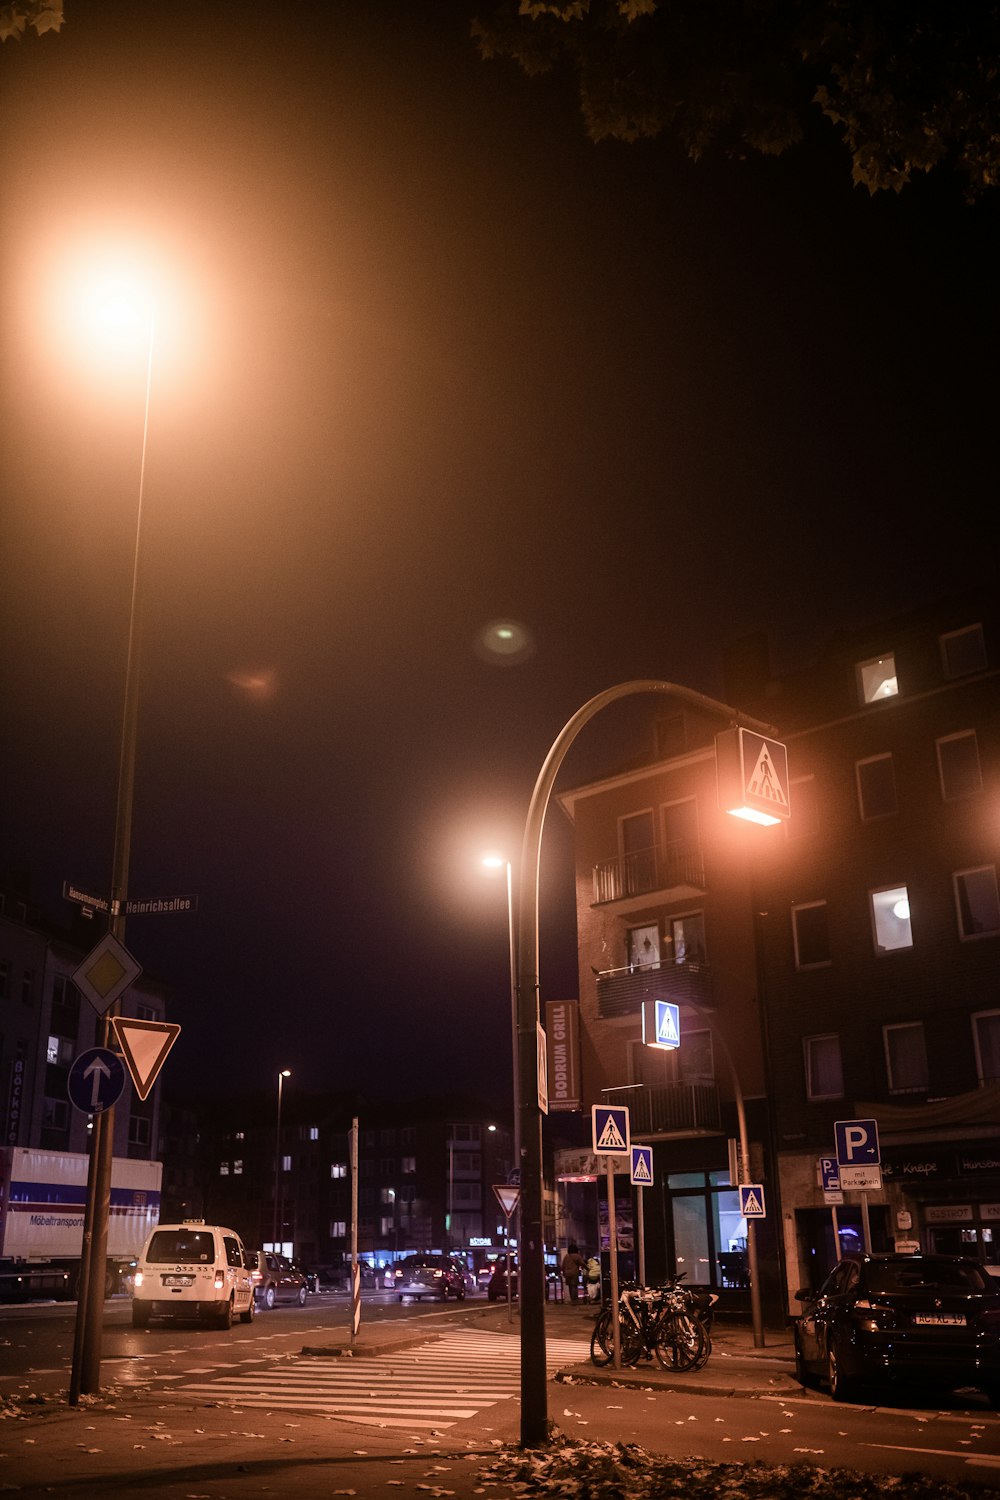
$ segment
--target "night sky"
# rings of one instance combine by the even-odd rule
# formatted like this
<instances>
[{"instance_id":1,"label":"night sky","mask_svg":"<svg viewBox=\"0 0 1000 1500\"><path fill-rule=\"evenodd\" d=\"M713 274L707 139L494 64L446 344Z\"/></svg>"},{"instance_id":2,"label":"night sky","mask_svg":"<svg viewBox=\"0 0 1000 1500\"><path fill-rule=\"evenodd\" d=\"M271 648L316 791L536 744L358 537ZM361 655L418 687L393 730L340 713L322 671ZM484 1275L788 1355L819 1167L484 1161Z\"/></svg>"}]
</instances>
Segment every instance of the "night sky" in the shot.
<instances>
[{"instance_id":1,"label":"night sky","mask_svg":"<svg viewBox=\"0 0 1000 1500\"><path fill-rule=\"evenodd\" d=\"M175 988L167 1015L184 1029L162 1076L169 1089L267 1087L289 1066L289 1090L358 1087L377 1097L462 1087L504 1097L510 1085L506 891L477 868L485 849L518 850L532 784L555 734L591 695L631 677L663 677L720 697L722 648L748 630L769 630L777 669L792 668L852 617L879 617L995 575L999 212L993 200L970 208L945 173L876 199L851 184L849 158L821 120L806 145L778 161L688 163L673 143L589 143L568 85L481 59L467 33L474 4L302 0L292 8L222 0L67 0L64 31L0 47L2 377L0 866L29 871L34 896L53 917L69 917L61 882L108 886L145 377L143 340L111 357L85 344L70 308L77 272L95 255L143 257L159 290L142 538L145 630L131 896L198 895L197 915L131 918L125 940L143 966ZM571 847L561 812L547 824L542 893L542 999L576 992ZM625 710L610 709L569 757L564 785L619 759ZM524 650L496 652L495 622L512 622Z\"/></svg>"}]
</instances>

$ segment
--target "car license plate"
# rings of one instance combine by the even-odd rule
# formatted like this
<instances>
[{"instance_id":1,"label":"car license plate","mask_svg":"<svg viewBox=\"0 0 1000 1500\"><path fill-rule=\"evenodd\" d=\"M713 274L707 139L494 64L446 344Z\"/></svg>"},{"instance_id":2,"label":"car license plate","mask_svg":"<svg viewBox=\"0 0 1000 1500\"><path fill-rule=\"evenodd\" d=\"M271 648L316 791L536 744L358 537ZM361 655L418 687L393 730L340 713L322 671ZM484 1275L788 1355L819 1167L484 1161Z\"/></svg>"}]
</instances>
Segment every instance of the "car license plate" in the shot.
<instances>
[{"instance_id":1,"label":"car license plate","mask_svg":"<svg viewBox=\"0 0 1000 1500\"><path fill-rule=\"evenodd\" d=\"M964 1314L958 1313L932 1313L930 1314L915 1314L913 1318L914 1324L924 1325L966 1326L966 1318Z\"/></svg>"},{"instance_id":2,"label":"car license plate","mask_svg":"<svg viewBox=\"0 0 1000 1500\"><path fill-rule=\"evenodd\" d=\"M169 1287L190 1287L193 1283L193 1278L190 1276L174 1275L165 1275L163 1278L163 1285Z\"/></svg>"}]
</instances>

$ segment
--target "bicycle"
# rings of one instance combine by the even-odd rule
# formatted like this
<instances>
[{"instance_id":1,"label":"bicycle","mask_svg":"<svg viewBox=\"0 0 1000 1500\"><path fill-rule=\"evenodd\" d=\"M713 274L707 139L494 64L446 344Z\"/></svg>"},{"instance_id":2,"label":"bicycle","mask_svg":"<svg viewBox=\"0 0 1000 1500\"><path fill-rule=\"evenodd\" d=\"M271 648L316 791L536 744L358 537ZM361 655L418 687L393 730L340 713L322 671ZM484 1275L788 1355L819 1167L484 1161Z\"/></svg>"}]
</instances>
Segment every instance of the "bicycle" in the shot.
<instances>
[{"instance_id":1,"label":"bicycle","mask_svg":"<svg viewBox=\"0 0 1000 1500\"><path fill-rule=\"evenodd\" d=\"M675 1283L656 1288L647 1288L626 1282L620 1289L618 1310L619 1336L622 1364L634 1366L642 1356L656 1359L663 1368L677 1372L700 1368L708 1358L711 1346L702 1322L691 1310L690 1295ZM591 1361L600 1368L609 1364L614 1356L614 1329L612 1307L606 1304L597 1318L591 1340Z\"/></svg>"}]
</instances>

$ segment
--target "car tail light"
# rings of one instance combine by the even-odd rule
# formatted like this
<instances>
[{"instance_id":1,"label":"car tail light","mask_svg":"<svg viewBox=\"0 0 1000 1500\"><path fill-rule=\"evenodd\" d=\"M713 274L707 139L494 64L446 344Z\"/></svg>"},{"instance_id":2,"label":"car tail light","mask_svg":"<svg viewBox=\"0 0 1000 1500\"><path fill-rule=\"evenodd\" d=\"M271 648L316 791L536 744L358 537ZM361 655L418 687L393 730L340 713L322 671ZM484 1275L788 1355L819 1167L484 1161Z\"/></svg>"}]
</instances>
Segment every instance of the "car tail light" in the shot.
<instances>
[{"instance_id":1,"label":"car tail light","mask_svg":"<svg viewBox=\"0 0 1000 1500\"><path fill-rule=\"evenodd\" d=\"M443 1276L443 1272L441 1268L435 1268L433 1274L435 1278L439 1278Z\"/></svg>"},{"instance_id":2,"label":"car tail light","mask_svg":"<svg viewBox=\"0 0 1000 1500\"><path fill-rule=\"evenodd\" d=\"M224 1273L221 1269L217 1269L215 1273L214 1285L216 1289L221 1289L224 1285Z\"/></svg>"},{"instance_id":3,"label":"car tail light","mask_svg":"<svg viewBox=\"0 0 1000 1500\"><path fill-rule=\"evenodd\" d=\"M141 1270L137 1270L134 1274L133 1284L136 1288L143 1284L143 1274Z\"/></svg>"}]
</instances>

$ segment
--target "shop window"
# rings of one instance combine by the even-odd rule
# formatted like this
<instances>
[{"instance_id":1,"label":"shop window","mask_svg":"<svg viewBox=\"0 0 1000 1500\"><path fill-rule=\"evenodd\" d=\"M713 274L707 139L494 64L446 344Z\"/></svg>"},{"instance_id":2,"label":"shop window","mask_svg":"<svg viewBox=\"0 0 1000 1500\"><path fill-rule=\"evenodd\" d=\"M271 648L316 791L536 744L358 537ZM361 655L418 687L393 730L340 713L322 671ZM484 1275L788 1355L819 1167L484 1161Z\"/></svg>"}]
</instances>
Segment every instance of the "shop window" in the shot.
<instances>
[{"instance_id":1,"label":"shop window","mask_svg":"<svg viewBox=\"0 0 1000 1500\"><path fill-rule=\"evenodd\" d=\"M839 1034L824 1034L805 1037L803 1041L807 1099L814 1100L842 1098L844 1093L843 1071Z\"/></svg>"},{"instance_id":2,"label":"shop window","mask_svg":"<svg viewBox=\"0 0 1000 1500\"><path fill-rule=\"evenodd\" d=\"M927 1091L928 1085L928 1066L924 1027L920 1022L887 1025L883 1027L883 1039L889 1091L894 1093Z\"/></svg>"},{"instance_id":3,"label":"shop window","mask_svg":"<svg viewBox=\"0 0 1000 1500\"><path fill-rule=\"evenodd\" d=\"M958 800L982 792L982 779L976 731L966 731L941 738L936 743L942 798L946 801Z\"/></svg>"},{"instance_id":4,"label":"shop window","mask_svg":"<svg viewBox=\"0 0 1000 1500\"><path fill-rule=\"evenodd\" d=\"M954 873L953 879L960 934L963 940L995 935L1000 929L1000 903L995 866L991 865Z\"/></svg>"},{"instance_id":5,"label":"shop window","mask_svg":"<svg viewBox=\"0 0 1000 1500\"><path fill-rule=\"evenodd\" d=\"M865 822L893 815L897 810L897 805L893 761L890 753L857 762L855 768L859 804L861 816Z\"/></svg>"},{"instance_id":6,"label":"shop window","mask_svg":"<svg viewBox=\"0 0 1000 1500\"><path fill-rule=\"evenodd\" d=\"M870 704L899 694L894 654L889 653L857 664L856 673L860 703Z\"/></svg>"},{"instance_id":7,"label":"shop window","mask_svg":"<svg viewBox=\"0 0 1000 1500\"><path fill-rule=\"evenodd\" d=\"M870 892L870 905L876 954L882 954L912 948L913 942L910 915L910 907L907 886L900 886L880 889Z\"/></svg>"},{"instance_id":8,"label":"shop window","mask_svg":"<svg viewBox=\"0 0 1000 1500\"><path fill-rule=\"evenodd\" d=\"M981 1085L987 1085L1000 1082L1000 1009L973 1014L972 1020L978 1078Z\"/></svg>"},{"instance_id":9,"label":"shop window","mask_svg":"<svg viewBox=\"0 0 1000 1500\"><path fill-rule=\"evenodd\" d=\"M940 642L944 672L946 678L953 679L984 670L988 664L982 624L975 624L956 631L945 633L940 638Z\"/></svg>"},{"instance_id":10,"label":"shop window","mask_svg":"<svg viewBox=\"0 0 1000 1500\"><path fill-rule=\"evenodd\" d=\"M817 901L792 907L792 924L796 968L800 970L830 965L831 959L828 925L828 910L826 901Z\"/></svg>"}]
</instances>

